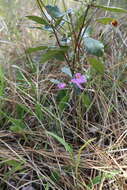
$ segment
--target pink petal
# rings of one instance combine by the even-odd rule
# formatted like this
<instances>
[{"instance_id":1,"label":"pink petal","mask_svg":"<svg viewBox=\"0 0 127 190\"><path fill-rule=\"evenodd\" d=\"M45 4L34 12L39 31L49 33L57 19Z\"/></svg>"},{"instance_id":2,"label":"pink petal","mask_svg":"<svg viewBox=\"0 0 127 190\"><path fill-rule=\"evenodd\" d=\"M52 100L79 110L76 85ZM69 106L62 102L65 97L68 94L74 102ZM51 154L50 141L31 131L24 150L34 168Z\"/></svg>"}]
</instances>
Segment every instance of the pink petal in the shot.
<instances>
[{"instance_id":1,"label":"pink petal","mask_svg":"<svg viewBox=\"0 0 127 190\"><path fill-rule=\"evenodd\" d=\"M76 78L80 78L82 76L81 73L76 73L75 76Z\"/></svg>"},{"instance_id":2,"label":"pink petal","mask_svg":"<svg viewBox=\"0 0 127 190\"><path fill-rule=\"evenodd\" d=\"M76 84L80 89L84 89L83 88L77 80L78 79L72 79L71 82Z\"/></svg>"},{"instance_id":3,"label":"pink petal","mask_svg":"<svg viewBox=\"0 0 127 190\"><path fill-rule=\"evenodd\" d=\"M66 87L66 83L60 83L56 86L60 89L62 89Z\"/></svg>"},{"instance_id":4,"label":"pink petal","mask_svg":"<svg viewBox=\"0 0 127 190\"><path fill-rule=\"evenodd\" d=\"M82 73L76 73L75 75L75 79L76 79L78 83L83 83L87 82L87 80L85 76L83 75L80 74Z\"/></svg>"},{"instance_id":5,"label":"pink petal","mask_svg":"<svg viewBox=\"0 0 127 190\"><path fill-rule=\"evenodd\" d=\"M79 88L83 90L84 88L78 83L76 83Z\"/></svg>"}]
</instances>

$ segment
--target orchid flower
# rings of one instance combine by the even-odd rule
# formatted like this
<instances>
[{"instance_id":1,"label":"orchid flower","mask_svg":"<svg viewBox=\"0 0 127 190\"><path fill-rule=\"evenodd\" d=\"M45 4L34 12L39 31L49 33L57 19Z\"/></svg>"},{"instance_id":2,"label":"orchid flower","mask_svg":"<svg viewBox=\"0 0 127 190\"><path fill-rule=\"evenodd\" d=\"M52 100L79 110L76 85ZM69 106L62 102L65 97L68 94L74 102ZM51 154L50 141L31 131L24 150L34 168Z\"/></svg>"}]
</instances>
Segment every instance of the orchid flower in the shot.
<instances>
[{"instance_id":1,"label":"orchid flower","mask_svg":"<svg viewBox=\"0 0 127 190\"><path fill-rule=\"evenodd\" d=\"M75 84L81 89L82 89L84 88L80 85L87 82L86 76L82 75L80 74L82 73L76 73L75 76L75 78L71 79L71 82Z\"/></svg>"},{"instance_id":2,"label":"orchid flower","mask_svg":"<svg viewBox=\"0 0 127 190\"><path fill-rule=\"evenodd\" d=\"M58 86L57 87L60 89L64 89L66 87L66 83L60 83L56 85Z\"/></svg>"}]
</instances>

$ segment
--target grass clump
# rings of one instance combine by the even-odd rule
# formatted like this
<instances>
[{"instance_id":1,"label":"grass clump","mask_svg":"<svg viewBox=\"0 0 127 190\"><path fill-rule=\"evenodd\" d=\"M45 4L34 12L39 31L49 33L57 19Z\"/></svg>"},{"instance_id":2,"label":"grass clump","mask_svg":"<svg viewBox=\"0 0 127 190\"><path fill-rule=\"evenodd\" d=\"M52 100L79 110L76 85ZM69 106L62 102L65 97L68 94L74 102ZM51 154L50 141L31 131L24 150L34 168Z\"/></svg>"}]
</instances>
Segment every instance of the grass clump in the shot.
<instances>
[{"instance_id":1,"label":"grass clump","mask_svg":"<svg viewBox=\"0 0 127 190\"><path fill-rule=\"evenodd\" d=\"M7 189L14 190L32 190L36 189L55 190L85 190L126 189L126 152L127 100L126 96L127 90L126 85L127 81L126 78L127 66L126 59L127 55L125 50L127 46L126 39L126 27L124 19L126 18L127 11L125 9L99 5L93 1L75 2L77 9L68 9L64 0L61 7L57 1L48 1L36 0L36 7L25 17L24 15L26 26L21 25L26 31L20 31L16 28L19 38L21 33L23 36L22 47L18 39L13 34L11 46L18 49L5 51L5 45L2 46L1 54L6 55L6 60L2 59L4 64L0 64L0 142L1 146L0 153L0 186L1 190ZM34 36L37 31L38 36ZM13 46L13 41L17 42Z\"/></svg>"}]
</instances>

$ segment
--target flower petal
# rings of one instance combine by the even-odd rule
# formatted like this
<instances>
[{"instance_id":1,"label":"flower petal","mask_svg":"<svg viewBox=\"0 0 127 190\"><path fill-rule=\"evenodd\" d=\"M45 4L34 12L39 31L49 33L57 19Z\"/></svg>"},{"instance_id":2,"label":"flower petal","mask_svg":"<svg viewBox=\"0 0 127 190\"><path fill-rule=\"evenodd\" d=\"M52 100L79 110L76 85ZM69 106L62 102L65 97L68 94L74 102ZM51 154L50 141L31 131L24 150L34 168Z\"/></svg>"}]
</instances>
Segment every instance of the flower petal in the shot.
<instances>
[{"instance_id":1,"label":"flower petal","mask_svg":"<svg viewBox=\"0 0 127 190\"><path fill-rule=\"evenodd\" d=\"M80 84L76 79L72 79L71 82L75 84L81 89L83 89L83 88Z\"/></svg>"},{"instance_id":2,"label":"flower petal","mask_svg":"<svg viewBox=\"0 0 127 190\"><path fill-rule=\"evenodd\" d=\"M58 85L57 83L57 87L60 89L62 89L66 87L66 83L59 83Z\"/></svg>"},{"instance_id":3,"label":"flower petal","mask_svg":"<svg viewBox=\"0 0 127 190\"><path fill-rule=\"evenodd\" d=\"M80 84L86 83L87 81L87 79L85 75L81 75L81 73L76 73L75 76L76 77L72 79L71 82L76 84L80 89L84 89L83 88Z\"/></svg>"}]
</instances>

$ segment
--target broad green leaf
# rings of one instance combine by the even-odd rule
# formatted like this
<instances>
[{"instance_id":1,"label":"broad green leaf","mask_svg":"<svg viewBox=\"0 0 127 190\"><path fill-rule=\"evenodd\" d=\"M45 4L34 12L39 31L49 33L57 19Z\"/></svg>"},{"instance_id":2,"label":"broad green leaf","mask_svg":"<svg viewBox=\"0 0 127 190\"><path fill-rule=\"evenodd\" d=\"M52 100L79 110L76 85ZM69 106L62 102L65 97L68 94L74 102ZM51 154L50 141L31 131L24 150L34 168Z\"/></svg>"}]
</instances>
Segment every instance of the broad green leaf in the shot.
<instances>
[{"instance_id":1,"label":"broad green leaf","mask_svg":"<svg viewBox=\"0 0 127 190\"><path fill-rule=\"evenodd\" d=\"M86 50L88 53L99 57L102 56L103 56L104 48L104 46L101 42L90 37L84 37L83 40L84 38L84 43Z\"/></svg>"},{"instance_id":2,"label":"broad green leaf","mask_svg":"<svg viewBox=\"0 0 127 190\"><path fill-rule=\"evenodd\" d=\"M35 16L25 16L31 20L36 22L37 23L44 25L49 25L49 24L46 20L41 17Z\"/></svg>"},{"instance_id":3,"label":"broad green leaf","mask_svg":"<svg viewBox=\"0 0 127 190\"><path fill-rule=\"evenodd\" d=\"M101 18L95 20L98 22L104 24L110 24L112 22L114 18L110 17L105 17Z\"/></svg>"},{"instance_id":4,"label":"broad green leaf","mask_svg":"<svg viewBox=\"0 0 127 190\"><path fill-rule=\"evenodd\" d=\"M99 60L95 58L89 58L88 60L92 67L99 73L103 74L104 72L104 64Z\"/></svg>"},{"instance_id":5,"label":"broad green leaf","mask_svg":"<svg viewBox=\"0 0 127 190\"><path fill-rule=\"evenodd\" d=\"M55 58L56 59L63 61L64 59L64 53L66 53L68 49L68 47L63 47L59 48L56 48L48 50L47 51L46 53L42 55L41 62L43 63L50 60L51 59Z\"/></svg>"},{"instance_id":6,"label":"broad green leaf","mask_svg":"<svg viewBox=\"0 0 127 190\"><path fill-rule=\"evenodd\" d=\"M72 77L72 73L69 67L63 67L61 70L61 71L71 77Z\"/></svg>"},{"instance_id":7,"label":"broad green leaf","mask_svg":"<svg viewBox=\"0 0 127 190\"><path fill-rule=\"evenodd\" d=\"M63 16L64 14L60 12L59 8L56 6L47 5L46 7L45 7L48 13L51 17L58 18Z\"/></svg>"},{"instance_id":8,"label":"broad green leaf","mask_svg":"<svg viewBox=\"0 0 127 190\"><path fill-rule=\"evenodd\" d=\"M57 50L49 50L44 54L42 55L41 62L43 63L50 60L50 59L57 58L59 58L56 56L62 56L62 58L64 58L63 53L61 51Z\"/></svg>"},{"instance_id":9,"label":"broad green leaf","mask_svg":"<svg viewBox=\"0 0 127 190\"><path fill-rule=\"evenodd\" d=\"M100 5L94 5L94 7L101 8L107 11L121 13L127 13L127 10L122 8L115 7L111 7Z\"/></svg>"},{"instance_id":10,"label":"broad green leaf","mask_svg":"<svg viewBox=\"0 0 127 190\"><path fill-rule=\"evenodd\" d=\"M54 55L54 58L60 61L64 61L65 57L64 58L64 53L60 52L58 52L58 53Z\"/></svg>"},{"instance_id":11,"label":"broad green leaf","mask_svg":"<svg viewBox=\"0 0 127 190\"><path fill-rule=\"evenodd\" d=\"M66 141L57 135L51 132L48 132L46 133L54 138L65 147L66 151L67 151L72 154L73 152L73 150L70 145L66 142L64 142Z\"/></svg>"},{"instance_id":12,"label":"broad green leaf","mask_svg":"<svg viewBox=\"0 0 127 190\"><path fill-rule=\"evenodd\" d=\"M29 48L25 51L28 53L32 53L37 51L44 50L50 48L47 46L40 46L33 48Z\"/></svg>"}]
</instances>

